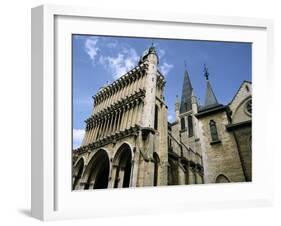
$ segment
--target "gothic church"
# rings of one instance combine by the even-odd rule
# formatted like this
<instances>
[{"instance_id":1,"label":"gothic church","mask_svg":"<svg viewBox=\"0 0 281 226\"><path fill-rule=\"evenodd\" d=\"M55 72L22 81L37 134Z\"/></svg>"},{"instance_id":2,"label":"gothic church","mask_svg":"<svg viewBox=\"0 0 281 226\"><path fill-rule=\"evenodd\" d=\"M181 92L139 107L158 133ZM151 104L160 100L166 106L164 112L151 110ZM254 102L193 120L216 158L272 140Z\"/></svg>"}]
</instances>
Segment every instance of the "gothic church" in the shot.
<instances>
[{"instance_id":1,"label":"gothic church","mask_svg":"<svg viewBox=\"0 0 281 226\"><path fill-rule=\"evenodd\" d=\"M206 80L206 93L204 105L199 105L187 69L184 73L181 100L177 99L175 104L176 120L172 123L167 121L167 107L164 96L165 78L158 69L159 59L153 45L143 53L137 66L112 83L101 88L93 98L93 108L91 116L86 121L85 136L80 147L72 152L73 158L73 190L157 186L241 182L252 181L251 119L252 113L252 87L251 82L244 81L239 88L230 103L226 105L220 104L211 85L208 71L206 67L204 73Z\"/></svg>"}]
</instances>

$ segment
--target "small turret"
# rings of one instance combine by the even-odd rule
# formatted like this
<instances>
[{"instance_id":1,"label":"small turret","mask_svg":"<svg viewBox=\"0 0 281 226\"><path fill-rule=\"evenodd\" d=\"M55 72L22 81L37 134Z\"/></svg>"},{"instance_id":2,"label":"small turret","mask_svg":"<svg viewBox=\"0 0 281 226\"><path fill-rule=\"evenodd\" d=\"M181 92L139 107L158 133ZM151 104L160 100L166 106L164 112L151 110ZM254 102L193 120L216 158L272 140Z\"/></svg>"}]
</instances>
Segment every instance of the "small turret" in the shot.
<instances>
[{"instance_id":1,"label":"small turret","mask_svg":"<svg viewBox=\"0 0 281 226\"><path fill-rule=\"evenodd\" d=\"M205 102L203 107L204 109L213 107L221 105L218 102L216 97L214 93L211 85L209 79L209 74L208 69L204 63L204 75L206 79L206 89Z\"/></svg>"},{"instance_id":2,"label":"small turret","mask_svg":"<svg viewBox=\"0 0 281 226\"><path fill-rule=\"evenodd\" d=\"M151 46L152 47L150 47L144 51L143 55L140 57L139 64L145 62L145 61L149 61L154 64L157 65L158 65L159 61L159 59L155 48L153 44L153 42Z\"/></svg>"}]
</instances>

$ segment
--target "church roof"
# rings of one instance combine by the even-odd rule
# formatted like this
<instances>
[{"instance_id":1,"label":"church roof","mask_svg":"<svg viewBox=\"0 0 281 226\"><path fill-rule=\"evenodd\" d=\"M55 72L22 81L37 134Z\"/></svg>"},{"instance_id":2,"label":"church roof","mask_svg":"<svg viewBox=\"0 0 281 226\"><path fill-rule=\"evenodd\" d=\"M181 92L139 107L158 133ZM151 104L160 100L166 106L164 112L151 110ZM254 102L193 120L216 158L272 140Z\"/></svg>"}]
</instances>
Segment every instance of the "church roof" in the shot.
<instances>
[{"instance_id":1,"label":"church roof","mask_svg":"<svg viewBox=\"0 0 281 226\"><path fill-rule=\"evenodd\" d=\"M218 103L217 99L214 93L211 85L209 80L207 80L206 83L206 88L205 103L204 105L206 106L217 105Z\"/></svg>"},{"instance_id":2,"label":"church roof","mask_svg":"<svg viewBox=\"0 0 281 226\"><path fill-rule=\"evenodd\" d=\"M184 78L182 92L180 107L180 113L183 113L188 111L192 109L192 101L191 103L192 91L193 89L191 83L189 75L186 69L184 73Z\"/></svg>"},{"instance_id":3,"label":"church roof","mask_svg":"<svg viewBox=\"0 0 281 226\"><path fill-rule=\"evenodd\" d=\"M200 109L200 111L212 108L214 107L221 106L217 100L217 99L212 88L211 84L209 80L209 73L205 65L204 67L204 75L206 78L206 89L205 100L204 107L203 105Z\"/></svg>"}]
</instances>

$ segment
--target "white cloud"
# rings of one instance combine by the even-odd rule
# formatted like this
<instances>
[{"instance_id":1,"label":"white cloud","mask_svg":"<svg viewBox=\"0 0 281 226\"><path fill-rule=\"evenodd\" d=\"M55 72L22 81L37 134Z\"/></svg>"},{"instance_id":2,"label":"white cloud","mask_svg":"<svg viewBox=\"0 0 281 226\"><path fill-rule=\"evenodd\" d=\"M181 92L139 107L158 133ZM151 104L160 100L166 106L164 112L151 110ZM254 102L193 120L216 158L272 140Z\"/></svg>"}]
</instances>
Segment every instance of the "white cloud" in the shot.
<instances>
[{"instance_id":1,"label":"white cloud","mask_svg":"<svg viewBox=\"0 0 281 226\"><path fill-rule=\"evenodd\" d=\"M174 120L174 116L171 114L168 115L168 120L169 122L173 122Z\"/></svg>"},{"instance_id":2,"label":"white cloud","mask_svg":"<svg viewBox=\"0 0 281 226\"><path fill-rule=\"evenodd\" d=\"M99 51L99 48L97 46L98 39L96 38L88 38L87 40L86 38L85 45L85 50L93 62L94 62L97 55Z\"/></svg>"},{"instance_id":3,"label":"white cloud","mask_svg":"<svg viewBox=\"0 0 281 226\"><path fill-rule=\"evenodd\" d=\"M85 132L85 130L81 129L73 129L73 144L74 148L73 146L74 149L79 147L81 145Z\"/></svg>"},{"instance_id":4,"label":"white cloud","mask_svg":"<svg viewBox=\"0 0 281 226\"><path fill-rule=\"evenodd\" d=\"M122 49L117 55L113 56L101 56L99 60L99 61L103 66L111 71L114 80L120 77L133 68L137 63L139 58L135 49L131 48L122 48Z\"/></svg>"},{"instance_id":5,"label":"white cloud","mask_svg":"<svg viewBox=\"0 0 281 226\"><path fill-rule=\"evenodd\" d=\"M165 54L165 50L161 49L160 49L156 52L158 52L158 56L160 60L161 59L163 58Z\"/></svg>"},{"instance_id":6,"label":"white cloud","mask_svg":"<svg viewBox=\"0 0 281 226\"><path fill-rule=\"evenodd\" d=\"M159 68L163 75L167 75L174 66L171 64L166 63L168 62L164 62Z\"/></svg>"}]
</instances>

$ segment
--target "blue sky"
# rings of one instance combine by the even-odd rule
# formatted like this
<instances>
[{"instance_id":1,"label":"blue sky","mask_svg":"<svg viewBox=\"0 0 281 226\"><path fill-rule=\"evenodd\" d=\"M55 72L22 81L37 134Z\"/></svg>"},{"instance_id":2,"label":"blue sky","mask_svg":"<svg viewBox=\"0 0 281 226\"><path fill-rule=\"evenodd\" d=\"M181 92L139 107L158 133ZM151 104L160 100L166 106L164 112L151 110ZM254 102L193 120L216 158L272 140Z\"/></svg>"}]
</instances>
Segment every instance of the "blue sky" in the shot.
<instances>
[{"instance_id":1,"label":"blue sky","mask_svg":"<svg viewBox=\"0 0 281 226\"><path fill-rule=\"evenodd\" d=\"M106 83L110 83L121 76L136 65L143 52L153 43L156 48L160 61L159 68L166 78L165 95L166 104L168 105L168 117L169 121L173 121L175 117L174 108L174 104L177 96L181 97L183 78L185 68L184 61L186 61L187 69L196 95L199 99L199 103L203 104L204 100L206 84L203 74L204 64L206 64L210 74L209 78L218 101L223 104L229 103L244 80L251 81L251 53L252 51L250 43L223 42L205 41L140 38L113 37L81 35L73 35L73 124L73 147L75 148L79 146L83 137L85 124L84 120L90 116L92 109L92 96L96 94L99 88Z\"/></svg>"}]
</instances>

